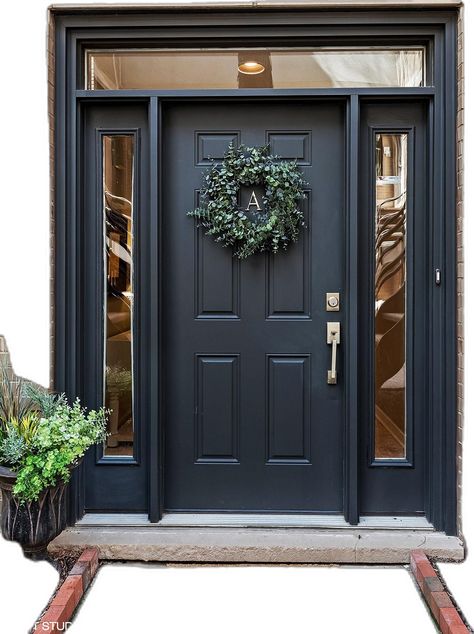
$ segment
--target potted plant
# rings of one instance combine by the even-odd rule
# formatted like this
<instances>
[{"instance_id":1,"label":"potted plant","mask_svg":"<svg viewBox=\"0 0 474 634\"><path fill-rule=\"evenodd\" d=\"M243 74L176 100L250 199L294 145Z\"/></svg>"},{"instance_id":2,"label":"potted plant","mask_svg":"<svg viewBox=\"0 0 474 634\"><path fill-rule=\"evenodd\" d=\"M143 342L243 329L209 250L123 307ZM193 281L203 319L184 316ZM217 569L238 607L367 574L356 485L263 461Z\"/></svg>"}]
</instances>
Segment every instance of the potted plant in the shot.
<instances>
[{"instance_id":1,"label":"potted plant","mask_svg":"<svg viewBox=\"0 0 474 634\"><path fill-rule=\"evenodd\" d=\"M106 439L107 411L103 408L86 412L78 398L70 405L64 394L52 394L32 384L19 380L11 381L4 367L0 392L0 488L2 496L1 529L5 539L19 542L27 554L44 550L49 542L65 528L65 514L64 493L74 468L78 466L88 448Z\"/></svg>"}]
</instances>

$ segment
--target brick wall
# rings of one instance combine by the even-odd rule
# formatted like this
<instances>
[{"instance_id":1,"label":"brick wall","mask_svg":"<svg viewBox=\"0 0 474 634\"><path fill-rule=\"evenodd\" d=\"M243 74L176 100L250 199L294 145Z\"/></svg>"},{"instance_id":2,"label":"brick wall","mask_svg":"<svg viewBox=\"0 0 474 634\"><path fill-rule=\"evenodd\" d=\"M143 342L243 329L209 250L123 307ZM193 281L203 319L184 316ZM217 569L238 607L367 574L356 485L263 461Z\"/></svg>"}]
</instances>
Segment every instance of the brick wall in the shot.
<instances>
[{"instance_id":1,"label":"brick wall","mask_svg":"<svg viewBox=\"0 0 474 634\"><path fill-rule=\"evenodd\" d=\"M0 367L5 367L9 373L12 380L14 375L11 363L10 356L4 335L0 335Z\"/></svg>"},{"instance_id":2,"label":"brick wall","mask_svg":"<svg viewBox=\"0 0 474 634\"><path fill-rule=\"evenodd\" d=\"M48 82L48 109L49 131L49 149L50 171L50 287L49 289L50 295L50 387L54 390L54 357L55 349L54 326L55 321L54 308L54 281L55 259L54 246L55 224L55 213L54 204L55 196L54 167L55 147L54 143L55 125L54 117L55 115L55 91L54 87L55 75L55 30L54 17L52 12L48 11L48 37L47 46Z\"/></svg>"},{"instance_id":3,"label":"brick wall","mask_svg":"<svg viewBox=\"0 0 474 634\"><path fill-rule=\"evenodd\" d=\"M457 72L458 94L457 131L456 137L457 147L457 157L456 178L457 182L456 195L457 248L457 295L458 363L458 388L457 411L457 463L458 479L457 483L458 499L458 531L462 533L461 505L462 483L462 450L463 428L464 396L464 323L463 305L464 283L463 217L463 160L464 128L464 51L463 47L464 37L464 23L463 19L464 9L462 6L459 13L458 28L458 61Z\"/></svg>"}]
</instances>

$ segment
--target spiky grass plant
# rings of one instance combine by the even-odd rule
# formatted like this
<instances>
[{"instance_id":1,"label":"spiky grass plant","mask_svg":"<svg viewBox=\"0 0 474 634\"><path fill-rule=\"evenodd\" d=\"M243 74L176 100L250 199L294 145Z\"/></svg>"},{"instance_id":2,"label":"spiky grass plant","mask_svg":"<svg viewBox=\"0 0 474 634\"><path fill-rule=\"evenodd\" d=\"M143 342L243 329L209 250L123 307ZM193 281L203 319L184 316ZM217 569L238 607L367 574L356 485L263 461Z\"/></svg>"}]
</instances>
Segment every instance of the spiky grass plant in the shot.
<instances>
[{"instance_id":1,"label":"spiky grass plant","mask_svg":"<svg viewBox=\"0 0 474 634\"><path fill-rule=\"evenodd\" d=\"M63 405L67 402L64 394L60 394L52 393L40 387L30 383L27 383L24 388L24 394L37 409L42 417L49 418L54 414L59 405Z\"/></svg>"},{"instance_id":2,"label":"spiky grass plant","mask_svg":"<svg viewBox=\"0 0 474 634\"><path fill-rule=\"evenodd\" d=\"M38 429L39 422L39 418L36 413L30 412L20 419L14 418L10 419L6 424L6 430L7 434L14 432L18 433L24 440L27 446L31 445Z\"/></svg>"},{"instance_id":3,"label":"spiky grass plant","mask_svg":"<svg viewBox=\"0 0 474 634\"><path fill-rule=\"evenodd\" d=\"M12 378L7 366L2 363L0 374L0 425L5 431L5 426L8 421L14 419L20 420L36 409L33 402L25 393L25 388L26 382L20 378Z\"/></svg>"}]
</instances>

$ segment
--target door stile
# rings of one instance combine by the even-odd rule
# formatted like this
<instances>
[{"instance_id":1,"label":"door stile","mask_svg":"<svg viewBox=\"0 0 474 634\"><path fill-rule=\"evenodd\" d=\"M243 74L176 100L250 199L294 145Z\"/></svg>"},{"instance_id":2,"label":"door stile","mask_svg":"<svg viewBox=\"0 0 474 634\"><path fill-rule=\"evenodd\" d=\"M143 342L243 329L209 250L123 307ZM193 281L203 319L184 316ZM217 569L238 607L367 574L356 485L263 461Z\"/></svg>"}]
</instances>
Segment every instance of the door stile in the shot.
<instances>
[{"instance_id":1,"label":"door stile","mask_svg":"<svg viewBox=\"0 0 474 634\"><path fill-rule=\"evenodd\" d=\"M442 367L438 360L437 343L443 301L439 304L442 291L440 287L431 282L428 286L429 317L431 324L428 345L428 365L427 372L430 397L428 402L427 449L427 464L425 478L427 490L426 510L427 518L434 526L439 526L442 520L440 514L442 503L441 497L443 473L441 469L433 469L433 465L442 465L442 444L440 431L438 427L441 393L436 387L436 380L437 368ZM439 131L436 124L436 100L432 99L429 104L428 114L429 138L428 154L429 162L429 184L428 201L430 212L429 218L431 243L428 262L432 279L435 269L439 268L442 275L443 269L439 256L441 246L438 242L440 237L437 208L439 201L437 189L441 184L436 182L434 170L435 166L432 158L439 149L438 138Z\"/></svg>"},{"instance_id":2,"label":"door stile","mask_svg":"<svg viewBox=\"0 0 474 634\"><path fill-rule=\"evenodd\" d=\"M62 253L58 247L58 241L63 240L68 244L68 251L64 259L64 279L65 287L62 291L56 286L57 296L65 297L64 349L70 353L65 355L64 364L54 376L54 389L59 392L64 392L71 398L77 393L84 401L84 378L81 370L82 356L82 343L77 335L78 329L77 323L82 323L80 312L82 304L75 280L83 277L82 264L82 234L80 229L81 223L78 212L82 203L83 191L77 191L76 184L79 177L82 152L82 144L76 140L82 138L82 120L81 105L71 98L70 107L70 116L66 125L66 138L71 139L65 146L72 169L63 176L63 165L59 170L57 189L62 188L65 182L64 207L69 212L58 213L55 223L55 252ZM82 516L84 512L85 486L85 469L82 464L72 472L67 504L67 511L68 522Z\"/></svg>"},{"instance_id":3,"label":"door stile","mask_svg":"<svg viewBox=\"0 0 474 634\"><path fill-rule=\"evenodd\" d=\"M160 290L161 282L159 261L160 251L160 206L159 202L161 189L159 181L161 144L160 113L160 103L158 97L151 97L149 103L149 137L150 159L150 205L149 250L150 255L149 268L149 288L148 292L149 304L149 366L148 379L149 413L149 516L150 522L157 522L161 519L162 497L162 454L161 431L161 391L160 387L161 375L160 363L161 353L161 325L160 314L161 294Z\"/></svg>"},{"instance_id":4,"label":"door stile","mask_svg":"<svg viewBox=\"0 0 474 634\"><path fill-rule=\"evenodd\" d=\"M444 523L443 500L443 488L445 460L443 430L444 395L441 388L443 384L444 362L443 346L445 290L445 276L446 272L443 249L444 237L444 193L445 187L444 178L435 176L443 173L444 153L443 119L445 115L443 91L445 76L443 68L443 45L439 38L435 38L434 50L436 74L433 81L437 89L429 110L432 129L432 157L440 157L440 164L434 161L430 167L431 188L430 213L432 243L430 263L430 316L431 328L429 346L430 363L429 374L430 397L429 402L430 406L428 430L429 438L429 450L426 477L429 488L427 514L429 521L437 528L441 529ZM434 269L439 267L441 274L441 285L434 285Z\"/></svg>"},{"instance_id":5,"label":"door stile","mask_svg":"<svg viewBox=\"0 0 474 634\"><path fill-rule=\"evenodd\" d=\"M343 504L345 520L352 525L357 525L359 521L358 486L358 426L359 422L358 373L358 260L359 256L358 235L358 168L359 146L359 96L353 93L348 100L347 111L347 126L346 181L347 185L346 204L346 288L347 302L344 344L345 348L345 444L344 457L344 483Z\"/></svg>"}]
</instances>

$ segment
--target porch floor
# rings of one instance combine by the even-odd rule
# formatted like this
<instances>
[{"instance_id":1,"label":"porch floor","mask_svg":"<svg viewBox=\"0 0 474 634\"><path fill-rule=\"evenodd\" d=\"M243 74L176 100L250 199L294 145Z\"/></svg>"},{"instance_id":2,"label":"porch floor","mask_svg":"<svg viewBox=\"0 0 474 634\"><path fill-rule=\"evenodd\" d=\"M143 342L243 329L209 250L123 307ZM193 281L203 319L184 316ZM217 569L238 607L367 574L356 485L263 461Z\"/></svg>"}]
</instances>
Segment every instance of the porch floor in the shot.
<instances>
[{"instance_id":1,"label":"porch floor","mask_svg":"<svg viewBox=\"0 0 474 634\"><path fill-rule=\"evenodd\" d=\"M50 543L48 550L54 556L61 556L64 552L78 554L87 547L97 547L102 560L125 560L178 562L243 563L408 563L411 550L420 549L436 561L460 561L464 559L464 545L459 538L435 531L413 530L406 529L386 530L284 528L178 527L154 526L143 527L117 526L75 526L64 531Z\"/></svg>"}]
</instances>

